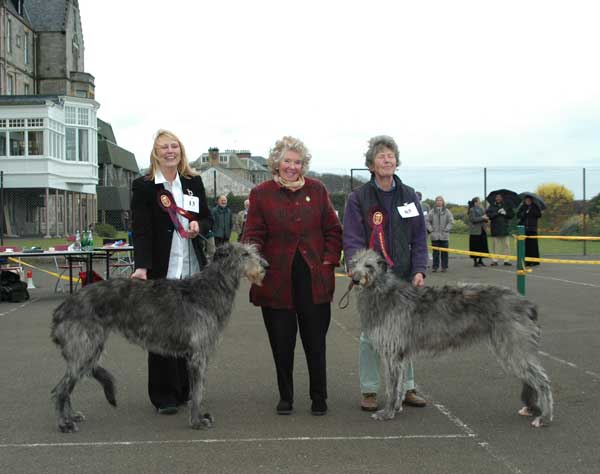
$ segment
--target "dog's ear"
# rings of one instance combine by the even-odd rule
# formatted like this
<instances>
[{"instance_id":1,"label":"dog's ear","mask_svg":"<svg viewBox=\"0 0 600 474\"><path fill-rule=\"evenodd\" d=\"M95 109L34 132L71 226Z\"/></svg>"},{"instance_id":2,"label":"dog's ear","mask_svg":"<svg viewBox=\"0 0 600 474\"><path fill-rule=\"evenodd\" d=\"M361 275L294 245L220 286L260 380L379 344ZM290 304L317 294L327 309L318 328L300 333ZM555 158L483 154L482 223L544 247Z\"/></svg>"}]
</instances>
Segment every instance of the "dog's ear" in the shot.
<instances>
[{"instance_id":1,"label":"dog's ear","mask_svg":"<svg viewBox=\"0 0 600 474\"><path fill-rule=\"evenodd\" d=\"M389 267L386 261L383 257L379 256L377 260L377 263L383 273L387 272L387 271Z\"/></svg>"}]
</instances>

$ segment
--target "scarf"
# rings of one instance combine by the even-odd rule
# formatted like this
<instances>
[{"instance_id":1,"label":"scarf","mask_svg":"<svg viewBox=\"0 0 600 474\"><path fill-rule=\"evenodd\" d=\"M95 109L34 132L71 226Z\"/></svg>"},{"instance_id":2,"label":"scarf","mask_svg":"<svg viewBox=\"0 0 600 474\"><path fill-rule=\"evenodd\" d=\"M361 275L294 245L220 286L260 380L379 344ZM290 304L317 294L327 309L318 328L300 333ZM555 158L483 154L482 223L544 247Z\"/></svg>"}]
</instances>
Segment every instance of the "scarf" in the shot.
<instances>
[{"instance_id":1,"label":"scarf","mask_svg":"<svg viewBox=\"0 0 600 474\"><path fill-rule=\"evenodd\" d=\"M303 187L305 183L304 176L300 175L299 179L295 181L288 181L279 175L274 175L273 179L277 183L282 187L288 189L293 192L297 191Z\"/></svg>"}]
</instances>

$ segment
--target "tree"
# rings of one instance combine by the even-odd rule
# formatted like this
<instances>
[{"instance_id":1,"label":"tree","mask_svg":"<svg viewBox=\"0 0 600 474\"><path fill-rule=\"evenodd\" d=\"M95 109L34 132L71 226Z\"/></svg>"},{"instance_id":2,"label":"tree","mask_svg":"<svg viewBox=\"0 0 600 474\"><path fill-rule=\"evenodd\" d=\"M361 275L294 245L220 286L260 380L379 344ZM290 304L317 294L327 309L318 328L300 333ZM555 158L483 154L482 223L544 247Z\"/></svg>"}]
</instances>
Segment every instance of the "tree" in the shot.
<instances>
[{"instance_id":1,"label":"tree","mask_svg":"<svg viewBox=\"0 0 600 474\"><path fill-rule=\"evenodd\" d=\"M588 214L592 217L600 216L600 193L599 193L590 200L587 209Z\"/></svg>"},{"instance_id":2,"label":"tree","mask_svg":"<svg viewBox=\"0 0 600 474\"><path fill-rule=\"evenodd\" d=\"M545 230L550 231L558 231L562 225L574 212L574 193L564 186L556 183L546 183L538 186L536 192L544 201L546 205L546 209L543 213L543 217L540 223L540 227Z\"/></svg>"}]
</instances>

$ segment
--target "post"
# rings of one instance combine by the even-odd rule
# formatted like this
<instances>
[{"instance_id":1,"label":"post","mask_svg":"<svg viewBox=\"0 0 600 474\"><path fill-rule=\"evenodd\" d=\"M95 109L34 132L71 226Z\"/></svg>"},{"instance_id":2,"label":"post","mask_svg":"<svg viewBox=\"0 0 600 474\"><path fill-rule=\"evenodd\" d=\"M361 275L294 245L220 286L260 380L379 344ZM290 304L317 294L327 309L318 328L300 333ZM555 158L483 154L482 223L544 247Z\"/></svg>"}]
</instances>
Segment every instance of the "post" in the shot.
<instances>
[{"instance_id":1,"label":"post","mask_svg":"<svg viewBox=\"0 0 600 474\"><path fill-rule=\"evenodd\" d=\"M584 236L588 235L587 234L587 223L586 216L587 212L586 191L586 168L583 168L583 217L582 228ZM587 242L585 239L583 242L583 255L586 256L587 254Z\"/></svg>"},{"instance_id":2,"label":"post","mask_svg":"<svg viewBox=\"0 0 600 474\"><path fill-rule=\"evenodd\" d=\"M213 184L214 182L213 188L214 198L216 201L217 195L217 171L215 170L213 170Z\"/></svg>"},{"instance_id":3,"label":"post","mask_svg":"<svg viewBox=\"0 0 600 474\"><path fill-rule=\"evenodd\" d=\"M4 246L4 178L4 171L0 171L0 245Z\"/></svg>"},{"instance_id":4,"label":"post","mask_svg":"<svg viewBox=\"0 0 600 474\"><path fill-rule=\"evenodd\" d=\"M524 271L525 269L524 265L525 251L525 240L521 239L517 239L517 290L521 295L525 295L525 275ZM517 234L519 237L525 235L525 229L523 225L517 225Z\"/></svg>"},{"instance_id":5,"label":"post","mask_svg":"<svg viewBox=\"0 0 600 474\"><path fill-rule=\"evenodd\" d=\"M484 192L482 197L482 201L485 203L487 195L487 169L488 168L484 167Z\"/></svg>"}]
</instances>

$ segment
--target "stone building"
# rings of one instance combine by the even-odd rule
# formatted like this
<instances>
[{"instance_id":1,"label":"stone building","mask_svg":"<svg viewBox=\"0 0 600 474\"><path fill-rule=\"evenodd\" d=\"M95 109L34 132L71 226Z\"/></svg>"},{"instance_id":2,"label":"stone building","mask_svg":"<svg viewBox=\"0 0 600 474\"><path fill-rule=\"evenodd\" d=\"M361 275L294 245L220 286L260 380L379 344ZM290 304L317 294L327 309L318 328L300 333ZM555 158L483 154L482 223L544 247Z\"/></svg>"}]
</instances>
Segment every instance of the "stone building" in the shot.
<instances>
[{"instance_id":1,"label":"stone building","mask_svg":"<svg viewBox=\"0 0 600 474\"><path fill-rule=\"evenodd\" d=\"M271 178L271 173L266 167L266 162L264 158L251 155L249 150L226 150L222 152L213 147L209 149L207 153L203 153L198 159L191 163L192 167L200 172L209 196L214 196L231 193L237 196L247 196L253 186Z\"/></svg>"},{"instance_id":2,"label":"stone building","mask_svg":"<svg viewBox=\"0 0 600 474\"><path fill-rule=\"evenodd\" d=\"M36 36L23 0L0 0L0 95L27 95L36 93L35 68L35 48Z\"/></svg>"}]
</instances>

